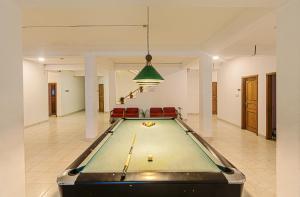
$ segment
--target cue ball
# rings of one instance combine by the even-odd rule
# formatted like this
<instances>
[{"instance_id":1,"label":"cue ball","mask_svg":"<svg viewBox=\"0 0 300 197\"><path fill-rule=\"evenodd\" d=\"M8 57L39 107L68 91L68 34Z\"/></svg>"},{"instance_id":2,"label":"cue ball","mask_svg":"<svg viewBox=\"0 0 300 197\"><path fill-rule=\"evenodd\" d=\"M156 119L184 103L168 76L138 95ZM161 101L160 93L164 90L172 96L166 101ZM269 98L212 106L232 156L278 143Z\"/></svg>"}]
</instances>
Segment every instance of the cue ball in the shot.
<instances>
[{"instance_id":1,"label":"cue ball","mask_svg":"<svg viewBox=\"0 0 300 197\"><path fill-rule=\"evenodd\" d=\"M148 155L148 162L152 162L153 161L153 157L150 153L150 155Z\"/></svg>"}]
</instances>

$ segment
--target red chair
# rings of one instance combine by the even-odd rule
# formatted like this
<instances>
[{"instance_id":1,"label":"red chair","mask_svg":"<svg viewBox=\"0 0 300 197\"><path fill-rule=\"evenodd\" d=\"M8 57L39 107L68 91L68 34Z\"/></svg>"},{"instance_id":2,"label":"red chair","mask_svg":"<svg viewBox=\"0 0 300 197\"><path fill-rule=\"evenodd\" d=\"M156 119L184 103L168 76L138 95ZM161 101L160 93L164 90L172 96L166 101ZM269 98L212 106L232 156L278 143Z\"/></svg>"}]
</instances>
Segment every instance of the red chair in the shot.
<instances>
[{"instance_id":1,"label":"red chair","mask_svg":"<svg viewBox=\"0 0 300 197\"><path fill-rule=\"evenodd\" d=\"M125 108L114 108L110 113L110 123L112 123L116 121L116 120L120 118L124 118L125 112Z\"/></svg>"},{"instance_id":2,"label":"red chair","mask_svg":"<svg viewBox=\"0 0 300 197\"><path fill-rule=\"evenodd\" d=\"M163 112L162 108L158 108L154 107L152 108L150 108L150 117L163 117Z\"/></svg>"},{"instance_id":3,"label":"red chair","mask_svg":"<svg viewBox=\"0 0 300 197\"><path fill-rule=\"evenodd\" d=\"M134 117L138 118L139 116L139 108L127 108L125 112L125 117Z\"/></svg>"},{"instance_id":4,"label":"red chair","mask_svg":"<svg viewBox=\"0 0 300 197\"><path fill-rule=\"evenodd\" d=\"M176 111L175 107L164 107L163 110L163 116L166 117L171 117L176 118L177 116L177 109Z\"/></svg>"},{"instance_id":5,"label":"red chair","mask_svg":"<svg viewBox=\"0 0 300 197\"><path fill-rule=\"evenodd\" d=\"M111 111L110 116L112 118L123 118L124 116L125 108L115 108Z\"/></svg>"}]
</instances>

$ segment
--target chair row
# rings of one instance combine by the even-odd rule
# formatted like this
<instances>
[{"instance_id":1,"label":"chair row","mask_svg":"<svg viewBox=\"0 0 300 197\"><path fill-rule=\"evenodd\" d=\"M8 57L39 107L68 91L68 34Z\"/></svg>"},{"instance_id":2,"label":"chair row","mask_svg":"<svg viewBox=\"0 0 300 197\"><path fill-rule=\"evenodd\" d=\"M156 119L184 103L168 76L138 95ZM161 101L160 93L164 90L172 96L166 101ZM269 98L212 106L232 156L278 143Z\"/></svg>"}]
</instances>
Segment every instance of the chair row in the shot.
<instances>
[{"instance_id":1,"label":"chair row","mask_svg":"<svg viewBox=\"0 0 300 197\"><path fill-rule=\"evenodd\" d=\"M111 111L110 116L110 117L114 119L117 118L122 118L126 117L137 118L140 116L140 112L139 108L136 108L131 107L127 108L115 108ZM178 113L175 107L166 107L162 108L158 107L153 107L151 108L150 109L150 117L172 117L176 118L178 115Z\"/></svg>"},{"instance_id":2,"label":"chair row","mask_svg":"<svg viewBox=\"0 0 300 197\"><path fill-rule=\"evenodd\" d=\"M137 117L138 119L139 115L139 108L126 108L126 111L125 108L115 108L111 111L110 116L112 118L116 118L133 117Z\"/></svg>"},{"instance_id":3,"label":"chair row","mask_svg":"<svg viewBox=\"0 0 300 197\"><path fill-rule=\"evenodd\" d=\"M178 113L176 109L174 108L176 107L162 107L164 108L156 107L152 107L154 108L150 108L150 117L171 117L176 118L178 115Z\"/></svg>"}]
</instances>

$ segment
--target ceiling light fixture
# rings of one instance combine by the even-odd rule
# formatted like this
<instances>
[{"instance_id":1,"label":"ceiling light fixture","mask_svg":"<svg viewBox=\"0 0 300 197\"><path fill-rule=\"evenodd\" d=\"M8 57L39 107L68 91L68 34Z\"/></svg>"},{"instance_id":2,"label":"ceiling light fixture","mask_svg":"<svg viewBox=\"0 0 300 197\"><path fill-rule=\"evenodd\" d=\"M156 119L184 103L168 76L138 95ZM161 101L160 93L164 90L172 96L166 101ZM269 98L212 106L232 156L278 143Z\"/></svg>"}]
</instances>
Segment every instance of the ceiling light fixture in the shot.
<instances>
[{"instance_id":1,"label":"ceiling light fixture","mask_svg":"<svg viewBox=\"0 0 300 197\"><path fill-rule=\"evenodd\" d=\"M150 19L149 14L149 7L147 7L147 20L148 24L146 25L147 29L147 51L148 53L145 58L146 60L146 64L144 68L139 72L133 80L140 86L156 86L160 84L160 83L164 81L164 79L157 71L152 65L151 60L152 60L152 56L150 55L149 42L149 23Z\"/></svg>"},{"instance_id":2,"label":"ceiling light fixture","mask_svg":"<svg viewBox=\"0 0 300 197\"><path fill-rule=\"evenodd\" d=\"M43 57L39 57L38 60L40 62L44 62L45 60L45 58Z\"/></svg>"},{"instance_id":3,"label":"ceiling light fixture","mask_svg":"<svg viewBox=\"0 0 300 197\"><path fill-rule=\"evenodd\" d=\"M213 56L213 60L219 60L221 58L218 56Z\"/></svg>"}]
</instances>

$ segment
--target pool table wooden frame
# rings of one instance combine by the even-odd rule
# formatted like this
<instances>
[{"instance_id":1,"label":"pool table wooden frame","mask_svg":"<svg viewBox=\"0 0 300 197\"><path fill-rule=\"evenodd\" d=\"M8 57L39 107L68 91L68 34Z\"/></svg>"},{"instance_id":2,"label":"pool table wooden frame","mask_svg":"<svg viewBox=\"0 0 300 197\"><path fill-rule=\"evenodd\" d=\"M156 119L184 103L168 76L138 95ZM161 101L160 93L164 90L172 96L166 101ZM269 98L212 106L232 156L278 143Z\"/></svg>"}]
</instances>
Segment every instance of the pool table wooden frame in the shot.
<instances>
[{"instance_id":1,"label":"pool table wooden frame","mask_svg":"<svg viewBox=\"0 0 300 197\"><path fill-rule=\"evenodd\" d=\"M98 196L121 197L127 197L170 196L189 196L240 197L242 194L243 187L245 180L245 176L227 160L186 124L182 120L174 118L183 126L211 153L223 164L223 167L219 166L221 171L218 173L214 172L127 172L125 179L122 179L123 172L117 173L113 172L109 173L80 173L79 166L83 161L97 146L108 134L113 132L112 130L119 124L122 119L118 120L113 124L91 145L56 179L59 187L60 195L64 197L94 197ZM152 179L150 180L146 178L151 174ZM172 119L170 118L152 118L155 119ZM137 118L123 118L126 119L139 119Z\"/></svg>"}]
</instances>

